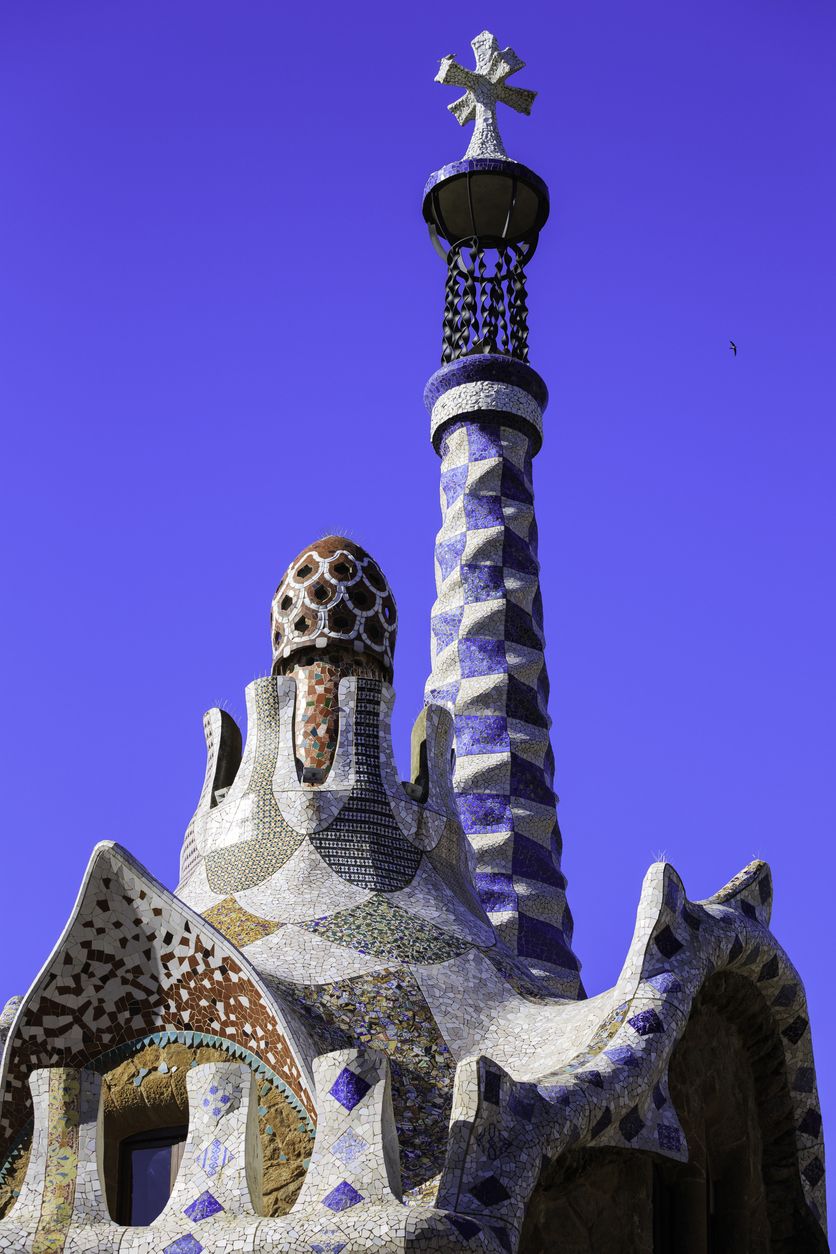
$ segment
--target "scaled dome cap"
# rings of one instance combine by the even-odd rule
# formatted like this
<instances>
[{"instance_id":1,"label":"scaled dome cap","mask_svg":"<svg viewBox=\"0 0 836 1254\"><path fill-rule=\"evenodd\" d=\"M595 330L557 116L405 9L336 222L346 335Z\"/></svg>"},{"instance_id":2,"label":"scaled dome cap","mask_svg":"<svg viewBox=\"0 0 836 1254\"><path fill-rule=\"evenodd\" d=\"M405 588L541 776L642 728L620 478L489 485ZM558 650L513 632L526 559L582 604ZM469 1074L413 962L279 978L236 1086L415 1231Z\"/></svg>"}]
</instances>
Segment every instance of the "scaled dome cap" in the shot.
<instances>
[{"instance_id":1,"label":"scaled dome cap","mask_svg":"<svg viewBox=\"0 0 836 1254\"><path fill-rule=\"evenodd\" d=\"M314 648L344 656L346 652L353 651L377 662L385 679L391 682L397 626L396 604L387 580L378 564L364 548L345 537L331 535L318 540L303 550L288 567L273 598L271 613L273 672L280 673L286 669L297 652Z\"/></svg>"}]
</instances>

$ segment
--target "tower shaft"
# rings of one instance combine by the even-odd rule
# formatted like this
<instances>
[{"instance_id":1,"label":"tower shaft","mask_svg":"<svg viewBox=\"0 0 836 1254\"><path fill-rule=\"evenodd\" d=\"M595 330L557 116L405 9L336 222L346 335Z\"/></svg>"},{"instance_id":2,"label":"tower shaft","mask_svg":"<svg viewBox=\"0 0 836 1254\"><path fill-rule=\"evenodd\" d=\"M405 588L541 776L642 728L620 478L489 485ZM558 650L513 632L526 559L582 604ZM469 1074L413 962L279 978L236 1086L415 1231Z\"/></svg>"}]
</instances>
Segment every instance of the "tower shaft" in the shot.
<instances>
[{"instance_id":1,"label":"tower shaft","mask_svg":"<svg viewBox=\"0 0 836 1254\"><path fill-rule=\"evenodd\" d=\"M534 372L521 363L486 355L464 359L442 368L428 386L427 402L433 416L434 442L441 457L441 526L435 545L436 599L432 614L433 660L425 696L452 711L455 725L454 785L463 826L475 851L477 887L485 909L505 942L559 995L578 996L580 985L577 961L571 950L572 922L565 895L566 881L560 869L561 842L553 786L554 760L551 743L532 470L546 390Z\"/></svg>"}]
</instances>

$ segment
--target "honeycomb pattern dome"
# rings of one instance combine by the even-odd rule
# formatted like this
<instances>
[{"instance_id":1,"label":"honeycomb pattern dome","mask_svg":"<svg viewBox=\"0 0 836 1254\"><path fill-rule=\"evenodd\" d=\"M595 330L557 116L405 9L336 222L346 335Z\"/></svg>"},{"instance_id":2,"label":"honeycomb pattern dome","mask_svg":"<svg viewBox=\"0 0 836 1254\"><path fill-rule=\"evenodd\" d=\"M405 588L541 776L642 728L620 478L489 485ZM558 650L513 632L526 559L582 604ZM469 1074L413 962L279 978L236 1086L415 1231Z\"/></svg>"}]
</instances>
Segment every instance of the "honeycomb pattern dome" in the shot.
<instances>
[{"instance_id":1,"label":"honeycomb pattern dome","mask_svg":"<svg viewBox=\"0 0 836 1254\"><path fill-rule=\"evenodd\" d=\"M292 665L299 651L322 650L324 657L363 654L366 660L378 663L381 676L391 681L397 625L397 610L389 584L375 560L358 544L342 536L326 536L304 549L289 566L273 598L271 620L274 673L280 673Z\"/></svg>"}]
</instances>

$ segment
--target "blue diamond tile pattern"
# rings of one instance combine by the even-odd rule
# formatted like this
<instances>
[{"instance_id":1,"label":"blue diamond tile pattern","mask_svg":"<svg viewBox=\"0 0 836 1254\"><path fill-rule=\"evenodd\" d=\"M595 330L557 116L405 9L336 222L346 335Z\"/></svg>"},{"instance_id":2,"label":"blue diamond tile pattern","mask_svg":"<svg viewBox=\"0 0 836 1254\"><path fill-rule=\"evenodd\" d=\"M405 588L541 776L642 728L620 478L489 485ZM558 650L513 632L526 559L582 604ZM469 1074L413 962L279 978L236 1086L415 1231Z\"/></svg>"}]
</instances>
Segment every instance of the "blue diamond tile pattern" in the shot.
<instances>
[{"instance_id":1,"label":"blue diamond tile pattern","mask_svg":"<svg viewBox=\"0 0 836 1254\"><path fill-rule=\"evenodd\" d=\"M654 1009L649 1008L628 1019L629 1024L637 1034L644 1036L659 1033L664 1031L664 1025Z\"/></svg>"},{"instance_id":2,"label":"blue diamond tile pattern","mask_svg":"<svg viewBox=\"0 0 836 1254\"><path fill-rule=\"evenodd\" d=\"M331 1155L347 1166L358 1160L369 1148L369 1143L361 1136L350 1128L338 1138L330 1148Z\"/></svg>"},{"instance_id":3,"label":"blue diamond tile pattern","mask_svg":"<svg viewBox=\"0 0 836 1254\"><path fill-rule=\"evenodd\" d=\"M565 995L577 995L580 987L578 964L571 947L572 921L565 899L565 879L560 870L561 838L557 822L547 704L548 692L532 478L532 437L525 432L474 418L451 422L441 438L442 526L436 541L437 599L432 613L433 667L426 691L427 699L447 707L453 713L456 751L454 783L462 823L476 852L478 893L492 922L508 945Z\"/></svg>"},{"instance_id":4,"label":"blue diamond tile pattern","mask_svg":"<svg viewBox=\"0 0 836 1254\"><path fill-rule=\"evenodd\" d=\"M479 1224L466 1216L461 1216L453 1214L447 1214L445 1217L450 1224L455 1228L467 1242L482 1231Z\"/></svg>"},{"instance_id":5,"label":"blue diamond tile pattern","mask_svg":"<svg viewBox=\"0 0 836 1254\"><path fill-rule=\"evenodd\" d=\"M619 1121L619 1128L624 1139L629 1142L634 1140L644 1128L644 1122L638 1114L638 1110L634 1107Z\"/></svg>"},{"instance_id":6,"label":"blue diamond tile pattern","mask_svg":"<svg viewBox=\"0 0 836 1254\"><path fill-rule=\"evenodd\" d=\"M340 1212L351 1208L365 1199L348 1181L343 1180L322 1199L322 1204L335 1212Z\"/></svg>"},{"instance_id":7,"label":"blue diamond tile pattern","mask_svg":"<svg viewBox=\"0 0 836 1254\"><path fill-rule=\"evenodd\" d=\"M783 1030L782 1035L792 1044L797 1044L807 1030L809 1025L807 1019L802 1016L798 1016Z\"/></svg>"},{"instance_id":8,"label":"blue diamond tile pattern","mask_svg":"<svg viewBox=\"0 0 836 1254\"><path fill-rule=\"evenodd\" d=\"M469 1190L470 1194L485 1207L492 1207L508 1200L510 1195L505 1187L497 1176L490 1175L473 1186Z\"/></svg>"},{"instance_id":9,"label":"blue diamond tile pattern","mask_svg":"<svg viewBox=\"0 0 836 1254\"><path fill-rule=\"evenodd\" d=\"M189 1219L196 1223L206 1219L224 1210L223 1206L210 1191L204 1190L190 1205L185 1208L184 1212Z\"/></svg>"},{"instance_id":10,"label":"blue diamond tile pattern","mask_svg":"<svg viewBox=\"0 0 836 1254\"><path fill-rule=\"evenodd\" d=\"M798 1125L798 1129L806 1135L817 1138L821 1132L822 1124L822 1117L818 1110L812 1108L807 1111Z\"/></svg>"},{"instance_id":11,"label":"blue diamond tile pattern","mask_svg":"<svg viewBox=\"0 0 836 1254\"><path fill-rule=\"evenodd\" d=\"M346 1066L340 1073L329 1090L329 1094L337 1100L347 1111L351 1111L368 1093L370 1086L368 1082Z\"/></svg>"},{"instance_id":12,"label":"blue diamond tile pattern","mask_svg":"<svg viewBox=\"0 0 836 1254\"><path fill-rule=\"evenodd\" d=\"M659 932L655 938L655 944L661 954L668 959L672 958L684 947L678 939L669 926L665 925Z\"/></svg>"},{"instance_id":13,"label":"blue diamond tile pattern","mask_svg":"<svg viewBox=\"0 0 836 1254\"><path fill-rule=\"evenodd\" d=\"M187 1234L178 1238L163 1249L163 1254L201 1254L205 1247L191 1234Z\"/></svg>"},{"instance_id":14,"label":"blue diamond tile pattern","mask_svg":"<svg viewBox=\"0 0 836 1254\"><path fill-rule=\"evenodd\" d=\"M603 1051L604 1055L615 1063L633 1069L637 1069L641 1066L639 1059L631 1048L627 1046L614 1046Z\"/></svg>"},{"instance_id":15,"label":"blue diamond tile pattern","mask_svg":"<svg viewBox=\"0 0 836 1254\"><path fill-rule=\"evenodd\" d=\"M811 1161L802 1171L802 1175L807 1179L811 1186L815 1187L824 1177L824 1167L820 1158L816 1156Z\"/></svg>"},{"instance_id":16,"label":"blue diamond tile pattern","mask_svg":"<svg viewBox=\"0 0 836 1254\"><path fill-rule=\"evenodd\" d=\"M216 1138L207 1146L194 1156L198 1164L210 1178L217 1174L234 1156L221 1141Z\"/></svg>"}]
</instances>

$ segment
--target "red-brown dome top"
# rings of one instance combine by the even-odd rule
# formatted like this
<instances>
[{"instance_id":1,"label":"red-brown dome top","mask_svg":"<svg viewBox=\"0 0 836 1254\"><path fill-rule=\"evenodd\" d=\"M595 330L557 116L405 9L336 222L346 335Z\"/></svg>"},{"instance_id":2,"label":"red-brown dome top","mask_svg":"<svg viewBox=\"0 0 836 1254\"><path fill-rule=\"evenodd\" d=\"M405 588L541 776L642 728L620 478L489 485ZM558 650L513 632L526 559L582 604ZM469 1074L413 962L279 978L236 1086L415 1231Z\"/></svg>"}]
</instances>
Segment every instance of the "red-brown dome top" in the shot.
<instances>
[{"instance_id":1,"label":"red-brown dome top","mask_svg":"<svg viewBox=\"0 0 836 1254\"><path fill-rule=\"evenodd\" d=\"M360 545L342 536L326 536L304 549L289 566L273 598L271 616L274 673L285 671L292 656L301 650L322 649L325 656L332 652L343 655L352 651L378 662L384 679L391 680L397 624L396 606L390 587L378 564Z\"/></svg>"}]
</instances>

